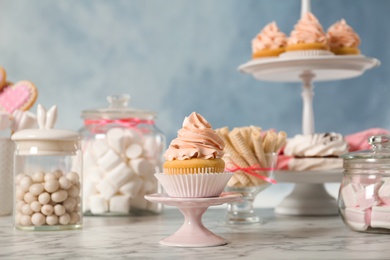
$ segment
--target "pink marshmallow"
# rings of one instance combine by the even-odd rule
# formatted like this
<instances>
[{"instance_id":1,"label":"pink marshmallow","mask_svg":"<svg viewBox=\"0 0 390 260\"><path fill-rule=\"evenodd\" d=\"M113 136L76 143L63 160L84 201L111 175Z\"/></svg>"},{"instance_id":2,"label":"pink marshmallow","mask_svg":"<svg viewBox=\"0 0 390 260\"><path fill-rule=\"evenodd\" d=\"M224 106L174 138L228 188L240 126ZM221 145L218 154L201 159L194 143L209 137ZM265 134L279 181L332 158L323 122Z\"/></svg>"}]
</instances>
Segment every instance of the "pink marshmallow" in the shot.
<instances>
[{"instance_id":1,"label":"pink marshmallow","mask_svg":"<svg viewBox=\"0 0 390 260\"><path fill-rule=\"evenodd\" d=\"M359 231L364 231L370 226L371 220L371 209L355 208L346 208L345 211L345 220L348 225L353 229Z\"/></svg>"},{"instance_id":2,"label":"pink marshmallow","mask_svg":"<svg viewBox=\"0 0 390 260\"><path fill-rule=\"evenodd\" d=\"M378 192L378 196L383 203L387 205L390 205L390 180L386 180L379 189Z\"/></svg>"},{"instance_id":3,"label":"pink marshmallow","mask_svg":"<svg viewBox=\"0 0 390 260\"><path fill-rule=\"evenodd\" d=\"M390 229L390 206L374 206L372 209L371 222L371 226L375 228L385 228Z\"/></svg>"},{"instance_id":4,"label":"pink marshmallow","mask_svg":"<svg viewBox=\"0 0 390 260\"><path fill-rule=\"evenodd\" d=\"M357 202L359 207L367 209L380 204L382 202L381 201L378 197L378 191L380 187L380 183L375 183L377 184L371 184L364 187L364 189L359 191L358 194L358 202Z\"/></svg>"},{"instance_id":5,"label":"pink marshmallow","mask_svg":"<svg viewBox=\"0 0 390 260\"><path fill-rule=\"evenodd\" d=\"M345 207L355 207L359 206L358 202L359 198L359 194L363 192L361 191L364 191L364 187L361 184L357 183L349 183L349 184L343 187L341 193L342 198L345 205Z\"/></svg>"}]
</instances>

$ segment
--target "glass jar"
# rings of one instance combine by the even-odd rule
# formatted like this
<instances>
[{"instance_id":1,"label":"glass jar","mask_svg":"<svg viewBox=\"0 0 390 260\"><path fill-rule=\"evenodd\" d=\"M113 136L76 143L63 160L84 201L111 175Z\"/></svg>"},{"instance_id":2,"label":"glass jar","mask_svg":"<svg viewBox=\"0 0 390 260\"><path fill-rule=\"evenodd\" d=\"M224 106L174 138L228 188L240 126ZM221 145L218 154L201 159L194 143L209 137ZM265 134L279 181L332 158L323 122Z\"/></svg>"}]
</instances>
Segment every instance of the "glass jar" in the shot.
<instances>
[{"instance_id":1,"label":"glass jar","mask_svg":"<svg viewBox=\"0 0 390 260\"><path fill-rule=\"evenodd\" d=\"M143 196L162 191L153 173L161 172L163 159L163 153L165 149L165 137L157 128L154 121L156 113L128 108L129 95L114 95L108 97L109 107L82 111L82 117L84 121L84 127L80 130L83 137L82 145L84 168L84 215L141 215L153 213L161 213L162 205L149 202Z\"/></svg>"},{"instance_id":2,"label":"glass jar","mask_svg":"<svg viewBox=\"0 0 390 260\"><path fill-rule=\"evenodd\" d=\"M51 120L55 120L56 116L56 110L49 110L47 121L45 111L37 114L40 129L28 129L19 131L12 135L11 139L15 142L14 163L14 224L15 228L23 230L53 230L76 229L81 228L82 224L82 200L81 196L82 182L82 154L79 133L66 130L50 129L55 123L43 125Z\"/></svg>"},{"instance_id":3,"label":"glass jar","mask_svg":"<svg viewBox=\"0 0 390 260\"><path fill-rule=\"evenodd\" d=\"M345 224L353 230L356 231L376 233L390 233L390 136L384 135L377 135L369 138L369 142L372 146L371 150L360 151L345 154L341 156L344 160L344 176L340 186L339 196L338 201L340 214Z\"/></svg>"}]
</instances>

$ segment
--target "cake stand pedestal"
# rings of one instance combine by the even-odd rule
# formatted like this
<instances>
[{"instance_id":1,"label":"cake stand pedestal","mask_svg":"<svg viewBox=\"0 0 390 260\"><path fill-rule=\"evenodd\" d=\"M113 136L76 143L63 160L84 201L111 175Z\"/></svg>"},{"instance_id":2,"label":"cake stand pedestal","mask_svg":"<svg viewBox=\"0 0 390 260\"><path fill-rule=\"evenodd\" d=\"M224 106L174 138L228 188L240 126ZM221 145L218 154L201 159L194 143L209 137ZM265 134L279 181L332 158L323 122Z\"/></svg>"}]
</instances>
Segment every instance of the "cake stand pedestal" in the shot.
<instances>
[{"instance_id":1,"label":"cake stand pedestal","mask_svg":"<svg viewBox=\"0 0 390 260\"><path fill-rule=\"evenodd\" d=\"M302 82L302 88L303 109L302 120L302 130L303 134L311 134L315 133L315 128L313 108L313 103L314 89L313 82L347 79L362 75L367 70L379 66L380 64L379 60L361 55L326 55L322 56L292 57L282 57L254 59L238 67L241 72L253 75L258 80L278 82ZM276 173L276 179L280 182L292 182L296 183L294 189L290 195L286 197L282 203L275 209L276 213L288 215L333 215L338 213L336 200L329 196L325 189L324 184L336 176L328 176L329 172L315 171L311 172L302 172L306 176L297 183L295 176L301 172L287 172L280 171ZM322 177L320 182L312 181L316 174ZM340 182L343 174L339 172L335 181ZM285 181L291 177L291 181ZM289 176L285 179L284 175Z\"/></svg>"},{"instance_id":2,"label":"cake stand pedestal","mask_svg":"<svg viewBox=\"0 0 390 260\"><path fill-rule=\"evenodd\" d=\"M149 201L177 207L184 216L184 222L180 229L170 236L160 241L160 244L168 246L187 247L207 247L223 245L227 244L227 241L223 238L213 233L204 226L202 222L202 216L210 206L220 205L229 202L241 201L242 195L238 193L226 193L222 193L219 197L201 198L176 198L170 197L166 194L156 194L146 195L145 198Z\"/></svg>"}]
</instances>

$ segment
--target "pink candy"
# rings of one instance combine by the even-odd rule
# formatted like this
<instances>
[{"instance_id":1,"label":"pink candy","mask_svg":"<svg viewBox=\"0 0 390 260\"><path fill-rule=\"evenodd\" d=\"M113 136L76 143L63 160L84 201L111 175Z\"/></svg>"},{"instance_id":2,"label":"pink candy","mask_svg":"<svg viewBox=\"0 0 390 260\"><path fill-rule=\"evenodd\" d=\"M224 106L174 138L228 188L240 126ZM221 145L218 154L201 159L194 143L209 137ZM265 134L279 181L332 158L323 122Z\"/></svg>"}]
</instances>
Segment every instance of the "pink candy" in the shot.
<instances>
[{"instance_id":1,"label":"pink candy","mask_svg":"<svg viewBox=\"0 0 390 260\"><path fill-rule=\"evenodd\" d=\"M356 176L352 178L352 182L341 189L341 197L345 207L345 220L349 226L358 231L364 231L370 226L376 228L378 227L390 229L390 180L386 180L384 181L377 177L365 176Z\"/></svg>"}]
</instances>

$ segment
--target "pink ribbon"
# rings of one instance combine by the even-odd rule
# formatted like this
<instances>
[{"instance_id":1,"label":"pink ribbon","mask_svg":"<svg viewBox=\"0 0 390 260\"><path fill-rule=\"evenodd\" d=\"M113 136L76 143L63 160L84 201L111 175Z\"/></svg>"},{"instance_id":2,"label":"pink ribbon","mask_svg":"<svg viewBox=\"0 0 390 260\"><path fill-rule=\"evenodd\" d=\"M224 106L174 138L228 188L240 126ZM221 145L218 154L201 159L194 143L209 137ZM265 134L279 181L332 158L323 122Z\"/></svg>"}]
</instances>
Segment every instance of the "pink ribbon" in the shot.
<instances>
[{"instance_id":1,"label":"pink ribbon","mask_svg":"<svg viewBox=\"0 0 390 260\"><path fill-rule=\"evenodd\" d=\"M149 120L136 118L127 118L123 119L108 119L88 120L84 120L84 125L96 125L96 126L93 130L93 132L97 131L98 128L104 126L108 124L117 124L123 126L127 128L133 128L140 124L145 124L154 125L154 121L153 120Z\"/></svg>"},{"instance_id":2,"label":"pink ribbon","mask_svg":"<svg viewBox=\"0 0 390 260\"><path fill-rule=\"evenodd\" d=\"M233 162L229 162L235 167L231 168L226 167L226 170L231 172L242 171L253 176L261 179L270 183L276 184L277 183L276 180L273 179L266 176L261 175L256 173L256 171L272 171L275 169L273 168L261 168L260 165L254 165L247 167L241 167Z\"/></svg>"}]
</instances>

